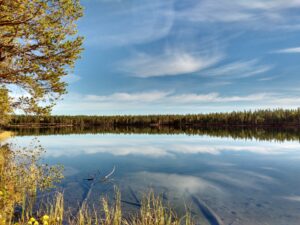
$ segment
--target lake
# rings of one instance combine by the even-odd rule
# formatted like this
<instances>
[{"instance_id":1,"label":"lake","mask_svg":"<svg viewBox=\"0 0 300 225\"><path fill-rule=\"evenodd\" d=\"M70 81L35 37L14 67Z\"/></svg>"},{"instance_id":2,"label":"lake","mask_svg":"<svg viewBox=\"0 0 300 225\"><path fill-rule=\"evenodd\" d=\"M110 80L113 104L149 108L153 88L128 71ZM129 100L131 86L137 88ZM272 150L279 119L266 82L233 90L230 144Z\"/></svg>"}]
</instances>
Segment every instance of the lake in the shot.
<instances>
[{"instance_id":1,"label":"lake","mask_svg":"<svg viewBox=\"0 0 300 225\"><path fill-rule=\"evenodd\" d=\"M59 186L65 193L66 206L76 208L86 198L91 181L86 180L94 177L101 178L94 186L88 198L89 204L98 204L101 195L107 195L113 199L114 188L115 184L121 190L123 207L126 213L138 209L143 193L153 190L159 194L177 210L179 214L187 207L191 208L192 214L198 219L200 224L253 225L262 224L283 225L299 225L300 219L300 142L293 140L283 140L279 141L275 139L265 140L224 137L218 137L206 135L168 134L114 134L110 133L92 134L39 135L37 138L46 151L43 161L52 164L63 164L65 168L65 178ZM15 136L9 141L21 146L27 146L36 141L33 135ZM107 180L100 180L110 173L112 173Z\"/></svg>"}]
</instances>

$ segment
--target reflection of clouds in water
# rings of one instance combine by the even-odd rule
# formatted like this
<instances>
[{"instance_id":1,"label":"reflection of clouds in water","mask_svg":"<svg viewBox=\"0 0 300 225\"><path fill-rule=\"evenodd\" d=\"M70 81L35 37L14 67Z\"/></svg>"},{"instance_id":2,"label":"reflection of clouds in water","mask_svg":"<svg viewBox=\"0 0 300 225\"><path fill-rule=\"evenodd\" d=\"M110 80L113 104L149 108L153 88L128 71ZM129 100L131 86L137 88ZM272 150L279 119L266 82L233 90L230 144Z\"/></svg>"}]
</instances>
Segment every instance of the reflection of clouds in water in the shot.
<instances>
[{"instance_id":1,"label":"reflection of clouds in water","mask_svg":"<svg viewBox=\"0 0 300 225\"><path fill-rule=\"evenodd\" d=\"M286 196L282 197L283 199L296 202L300 202L300 196Z\"/></svg>"},{"instance_id":2,"label":"reflection of clouds in water","mask_svg":"<svg viewBox=\"0 0 300 225\"><path fill-rule=\"evenodd\" d=\"M205 164L210 166L219 167L233 167L237 165L235 164L226 162L210 161L206 161Z\"/></svg>"},{"instance_id":3,"label":"reflection of clouds in water","mask_svg":"<svg viewBox=\"0 0 300 225\"><path fill-rule=\"evenodd\" d=\"M223 174L225 173L211 172L207 173L203 176L207 178L207 179L212 180L219 183L224 183L233 186L241 188L248 188L257 190L264 189L260 186L267 183L268 184L272 183L274 184L278 182L274 179L274 178L254 172L248 171L234 171L234 172Z\"/></svg>"},{"instance_id":4,"label":"reflection of clouds in water","mask_svg":"<svg viewBox=\"0 0 300 225\"><path fill-rule=\"evenodd\" d=\"M175 151L174 152L189 154L203 153L214 154L214 155L219 154L224 151L244 151L256 153L261 154L278 154L279 152L273 150L275 149L263 146L235 146L231 145L225 146L219 145L221 146L216 145L214 146L202 145L204 146L186 145L176 145L178 146L174 146Z\"/></svg>"},{"instance_id":5,"label":"reflection of clouds in water","mask_svg":"<svg viewBox=\"0 0 300 225\"><path fill-rule=\"evenodd\" d=\"M90 154L101 153L106 153L118 156L135 155L139 155L151 157L175 156L178 154L211 154L216 155L226 151L235 152L247 152L257 154L272 155L276 155L293 153L297 153L299 148L299 143L292 142L278 143L274 142L240 141L228 139L220 139L198 136L162 136L162 137L147 135L134 135L130 136L126 135L71 135L67 136L43 136L39 137L40 142L47 150L47 156L58 157L72 155ZM27 137L15 137L12 142L25 144L30 142L31 139Z\"/></svg>"},{"instance_id":6,"label":"reflection of clouds in water","mask_svg":"<svg viewBox=\"0 0 300 225\"><path fill-rule=\"evenodd\" d=\"M256 154L269 155L279 155L287 153L294 150L293 148L289 149L288 148L282 149L281 147L277 148L276 147L254 146L207 146L191 145L161 146L139 145L131 145L111 143L111 146L104 146L100 145L90 146L74 146L70 148L66 148L62 150L61 146L58 148L46 148L49 150L46 154L53 157L57 157L67 155L93 154L100 153L106 153L111 154L117 156L138 155L150 157L176 156L176 154L209 154L216 155L220 154L225 151L238 152L247 152Z\"/></svg>"},{"instance_id":7,"label":"reflection of clouds in water","mask_svg":"<svg viewBox=\"0 0 300 225\"><path fill-rule=\"evenodd\" d=\"M217 186L211 182L199 177L175 174L160 173L144 172L139 172L133 175L133 177L137 179L140 182L144 181L145 182L149 185L164 187L171 191L175 191L177 193L183 193L187 192L192 193L199 193L209 191L209 192L214 191L221 192L221 189Z\"/></svg>"},{"instance_id":8,"label":"reflection of clouds in water","mask_svg":"<svg viewBox=\"0 0 300 225\"><path fill-rule=\"evenodd\" d=\"M54 149L51 148L47 153L48 156L54 157L67 156L69 155L74 156L83 154L87 154L106 153L116 156L138 155L152 157L156 157L171 156L173 155L166 150L161 148L160 148L149 146L126 146L125 144L121 146L120 145L114 146L95 146L87 147L85 146L81 147L81 146L68 149L61 151L61 149L53 148Z\"/></svg>"},{"instance_id":9,"label":"reflection of clouds in water","mask_svg":"<svg viewBox=\"0 0 300 225\"><path fill-rule=\"evenodd\" d=\"M265 167L259 167L262 169L269 171L276 171L274 172L278 171L278 169L271 167L267 167L269 166Z\"/></svg>"},{"instance_id":10,"label":"reflection of clouds in water","mask_svg":"<svg viewBox=\"0 0 300 225\"><path fill-rule=\"evenodd\" d=\"M270 155L283 154L288 152L286 151L298 151L299 147L299 143L298 145L282 145L279 143L274 145L268 146L260 145L262 146L246 145L226 145L226 143L223 144L225 145L217 145L212 143L211 145L186 145L188 144L183 145L179 144L175 146L173 146L173 152L183 153L187 154L206 153L215 155L220 154L225 151L245 152L249 152L257 154L263 154Z\"/></svg>"},{"instance_id":11,"label":"reflection of clouds in water","mask_svg":"<svg viewBox=\"0 0 300 225\"><path fill-rule=\"evenodd\" d=\"M254 172L250 171L243 171L243 173L247 176L251 176L261 180L261 181L268 182L275 182L277 181L273 178L269 176Z\"/></svg>"}]
</instances>

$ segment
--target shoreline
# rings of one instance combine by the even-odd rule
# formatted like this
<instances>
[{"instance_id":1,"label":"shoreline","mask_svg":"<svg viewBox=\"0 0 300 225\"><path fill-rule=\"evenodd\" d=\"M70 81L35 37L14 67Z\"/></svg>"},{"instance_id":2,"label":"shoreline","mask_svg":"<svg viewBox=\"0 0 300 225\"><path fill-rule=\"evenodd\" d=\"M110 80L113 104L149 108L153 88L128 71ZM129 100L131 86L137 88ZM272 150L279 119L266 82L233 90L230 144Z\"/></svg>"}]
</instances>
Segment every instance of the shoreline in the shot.
<instances>
[{"instance_id":1,"label":"shoreline","mask_svg":"<svg viewBox=\"0 0 300 225\"><path fill-rule=\"evenodd\" d=\"M244 128L249 129L260 128L265 129L269 128L274 129L300 129L300 124L183 124L179 125L169 124L147 124L143 125L131 124L105 124L89 125L67 124L41 124L37 123L35 124L13 124L4 126L3 128L31 128L67 128L102 128L100 127L106 128L110 127L111 128L122 128L126 127L139 128L167 128L167 127L179 129L186 128L190 128L194 129L201 128Z\"/></svg>"}]
</instances>

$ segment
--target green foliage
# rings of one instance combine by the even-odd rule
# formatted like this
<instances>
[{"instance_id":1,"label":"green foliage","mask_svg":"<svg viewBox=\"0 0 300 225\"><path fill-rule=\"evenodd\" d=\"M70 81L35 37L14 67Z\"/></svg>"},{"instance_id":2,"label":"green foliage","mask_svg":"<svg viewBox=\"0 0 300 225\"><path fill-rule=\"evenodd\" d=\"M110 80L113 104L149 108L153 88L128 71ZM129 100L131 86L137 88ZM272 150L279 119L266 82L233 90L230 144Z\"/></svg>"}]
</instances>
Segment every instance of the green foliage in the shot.
<instances>
[{"instance_id":1,"label":"green foliage","mask_svg":"<svg viewBox=\"0 0 300 225\"><path fill-rule=\"evenodd\" d=\"M11 110L12 110L10 103L10 99L9 98L7 89L3 88L0 87L0 126L3 125L7 124L9 122Z\"/></svg>"},{"instance_id":2,"label":"green foliage","mask_svg":"<svg viewBox=\"0 0 300 225\"><path fill-rule=\"evenodd\" d=\"M114 127L117 126L155 127L172 125L171 126L176 128L189 127L210 127L214 126L218 127L237 126L260 127L258 126L269 127L300 127L300 108L293 110L286 110L282 109L272 110L266 110L248 111L225 113L196 114L178 115L136 115L114 116L46 116L42 117L21 115L19 116L14 116L10 125L39 126L44 127L51 126L110 126Z\"/></svg>"},{"instance_id":3,"label":"green foliage","mask_svg":"<svg viewBox=\"0 0 300 225\"><path fill-rule=\"evenodd\" d=\"M82 49L82 37L75 36L77 31L74 22L78 20L82 15L82 8L79 0L61 0L57 1L49 0L0 0L0 84L5 85L15 85L24 90L27 94L15 100L13 106L21 109L28 113L35 113L44 114L48 113L55 102L60 96L66 92L66 84L60 79L69 72L69 68L74 66L75 61L79 56Z\"/></svg>"}]
</instances>

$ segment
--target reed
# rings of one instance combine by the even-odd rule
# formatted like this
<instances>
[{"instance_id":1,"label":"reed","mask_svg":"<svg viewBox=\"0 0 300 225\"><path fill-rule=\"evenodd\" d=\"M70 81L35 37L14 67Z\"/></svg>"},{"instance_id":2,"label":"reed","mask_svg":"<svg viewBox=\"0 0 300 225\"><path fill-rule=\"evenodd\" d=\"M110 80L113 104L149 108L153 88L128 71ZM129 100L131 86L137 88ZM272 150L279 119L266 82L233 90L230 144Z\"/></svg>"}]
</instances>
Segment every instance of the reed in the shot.
<instances>
[{"instance_id":1,"label":"reed","mask_svg":"<svg viewBox=\"0 0 300 225\"><path fill-rule=\"evenodd\" d=\"M143 197L141 208L138 212L132 213L128 216L123 214L122 209L120 192L116 188L115 193L115 197L112 203L109 198L103 196L100 200L100 207L89 207L87 203L84 203L76 215L74 215L67 213L62 213L64 205L63 202L63 195L59 193L56 195L56 199L51 206L51 210L40 216L39 223L45 225L62 225L62 223L72 225L194 225L195 223L188 209L183 217L179 217L171 207L165 206L162 199L159 195L155 195L153 191L151 191ZM47 218L48 223L44 223L44 217Z\"/></svg>"},{"instance_id":2,"label":"reed","mask_svg":"<svg viewBox=\"0 0 300 225\"><path fill-rule=\"evenodd\" d=\"M193 225L194 223L188 210L183 217L179 217L169 206L165 206L161 197L155 195L153 191L145 195L142 200L139 212L133 212L129 215L122 212L121 195L119 190L115 188L115 198L112 200L107 197L100 198L99 205L90 207L88 204L88 198L81 205L77 213L74 215L69 211L64 211L64 197L63 193L56 193L51 201L41 199L37 202L37 190L43 191L43 190L51 187L62 178L60 167L55 167L43 166L38 164L40 157L40 150L32 151L13 151L8 144L0 146L0 225L63 225L67 224L72 225L179 225L183 224L188 225Z\"/></svg>"}]
</instances>

